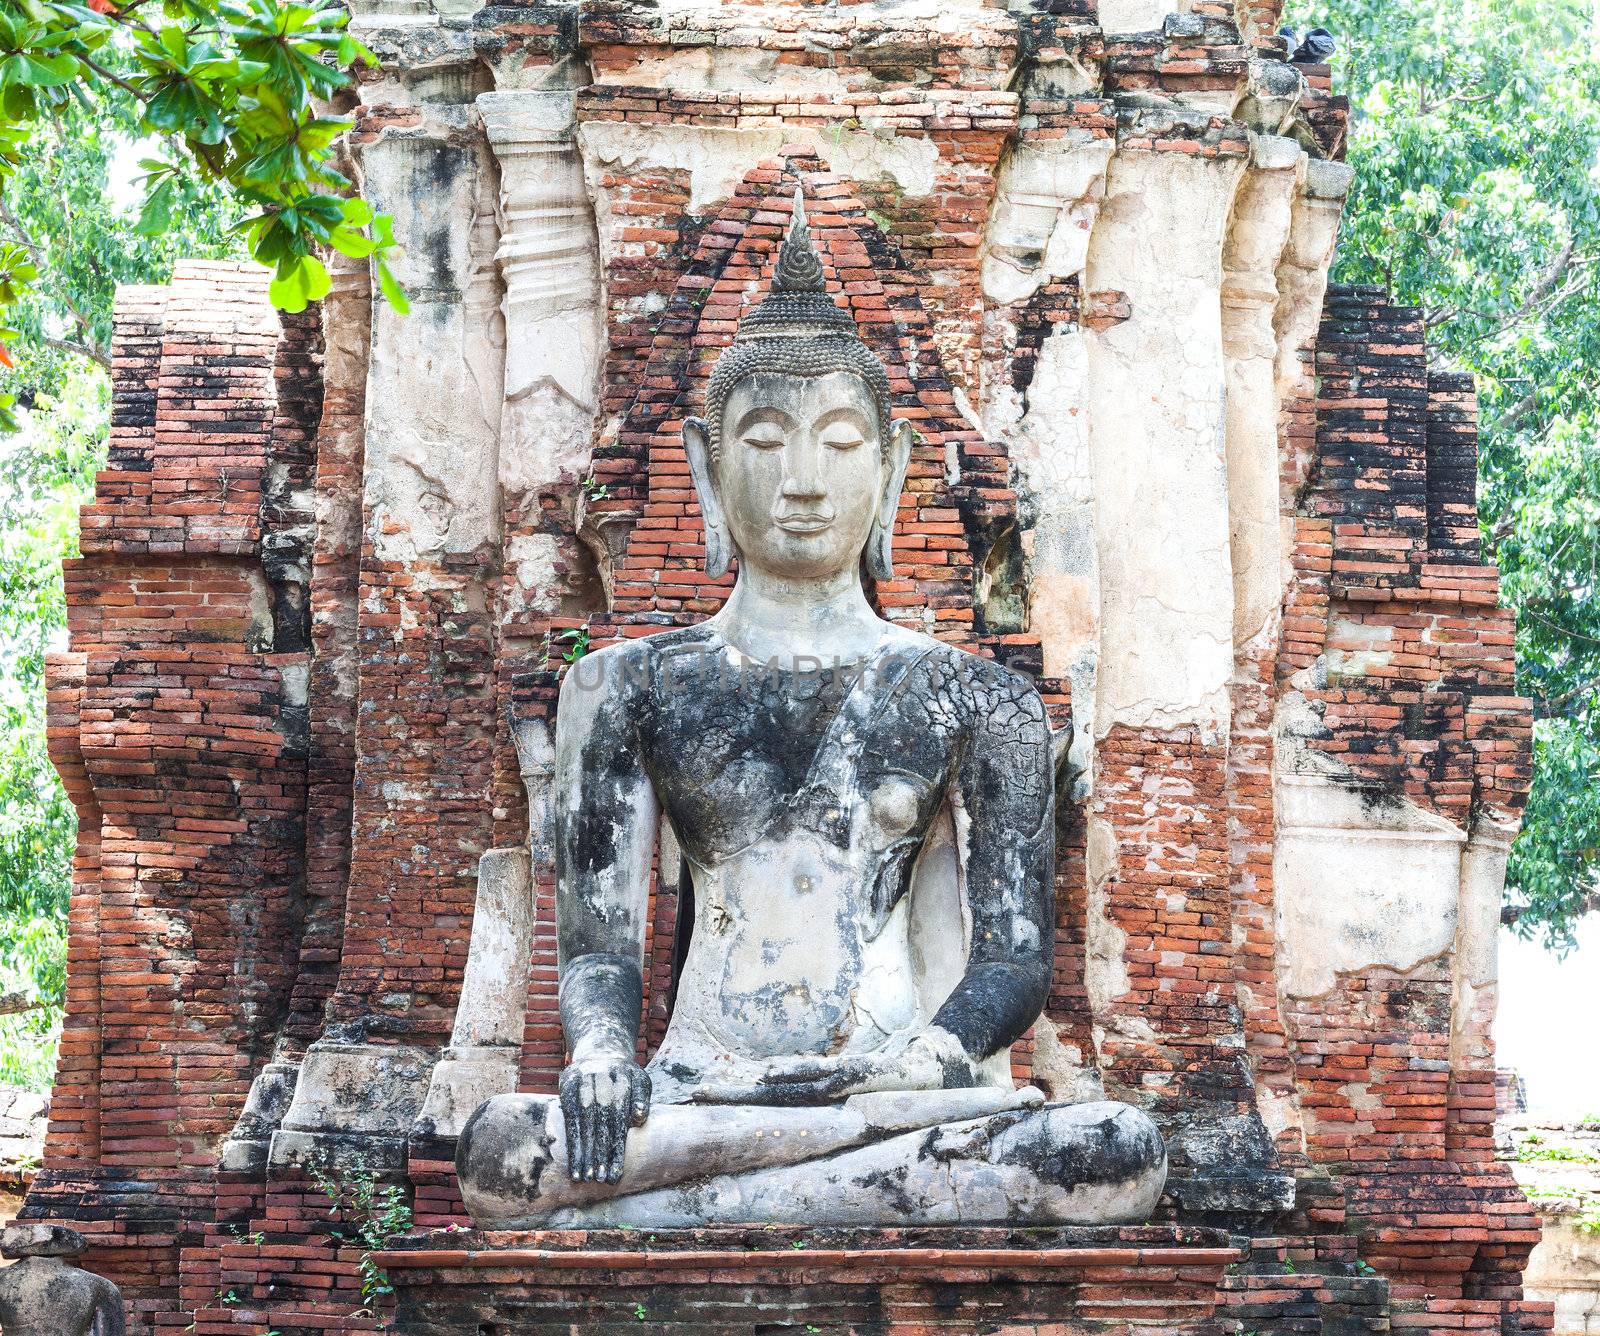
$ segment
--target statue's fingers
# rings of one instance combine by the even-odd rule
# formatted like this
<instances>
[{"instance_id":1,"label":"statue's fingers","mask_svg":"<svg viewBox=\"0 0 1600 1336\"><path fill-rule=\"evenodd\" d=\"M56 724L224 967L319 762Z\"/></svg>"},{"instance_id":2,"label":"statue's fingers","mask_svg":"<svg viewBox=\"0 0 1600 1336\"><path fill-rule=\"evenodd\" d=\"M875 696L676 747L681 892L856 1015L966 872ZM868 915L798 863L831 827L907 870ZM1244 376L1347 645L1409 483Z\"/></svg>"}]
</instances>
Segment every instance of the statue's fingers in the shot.
<instances>
[{"instance_id":1,"label":"statue's fingers","mask_svg":"<svg viewBox=\"0 0 1600 1336\"><path fill-rule=\"evenodd\" d=\"M623 1154L628 1121L629 1099L628 1093L619 1081L613 1100L606 1106L606 1152L603 1182L614 1183L620 1179Z\"/></svg>"},{"instance_id":2,"label":"statue's fingers","mask_svg":"<svg viewBox=\"0 0 1600 1336\"><path fill-rule=\"evenodd\" d=\"M637 1126L642 1125L648 1115L652 1092L652 1082L648 1072L637 1068L633 1071L631 1082L630 1125Z\"/></svg>"},{"instance_id":3,"label":"statue's fingers","mask_svg":"<svg viewBox=\"0 0 1600 1336\"><path fill-rule=\"evenodd\" d=\"M583 1113L579 1092L580 1079L577 1074L570 1071L563 1075L560 1084L560 1101L567 1146L568 1170L570 1178L575 1181L581 1180L583 1171L583 1137L582 1133Z\"/></svg>"},{"instance_id":4,"label":"statue's fingers","mask_svg":"<svg viewBox=\"0 0 1600 1336\"><path fill-rule=\"evenodd\" d=\"M592 1166L590 1177L597 1181L605 1181L609 1168L611 1106L599 1096L601 1082L596 1081L596 1102L591 1111L593 1141L591 1150Z\"/></svg>"},{"instance_id":5,"label":"statue's fingers","mask_svg":"<svg viewBox=\"0 0 1600 1336\"><path fill-rule=\"evenodd\" d=\"M608 1183L612 1181L618 1118L618 1110L614 1102L608 1101L597 1106L600 1149L597 1159L596 1181Z\"/></svg>"},{"instance_id":6,"label":"statue's fingers","mask_svg":"<svg viewBox=\"0 0 1600 1336\"><path fill-rule=\"evenodd\" d=\"M594 1083L594 1099L588 1111L589 1161L587 1176L591 1181L602 1181L606 1172L609 1149L609 1123L611 1108L609 1100L603 1098L602 1084L607 1084L597 1078Z\"/></svg>"},{"instance_id":7,"label":"statue's fingers","mask_svg":"<svg viewBox=\"0 0 1600 1336\"><path fill-rule=\"evenodd\" d=\"M580 1112L579 1116L581 1177L585 1181L594 1179L598 1147L594 1079L592 1073L585 1073L580 1076L579 1090Z\"/></svg>"}]
</instances>

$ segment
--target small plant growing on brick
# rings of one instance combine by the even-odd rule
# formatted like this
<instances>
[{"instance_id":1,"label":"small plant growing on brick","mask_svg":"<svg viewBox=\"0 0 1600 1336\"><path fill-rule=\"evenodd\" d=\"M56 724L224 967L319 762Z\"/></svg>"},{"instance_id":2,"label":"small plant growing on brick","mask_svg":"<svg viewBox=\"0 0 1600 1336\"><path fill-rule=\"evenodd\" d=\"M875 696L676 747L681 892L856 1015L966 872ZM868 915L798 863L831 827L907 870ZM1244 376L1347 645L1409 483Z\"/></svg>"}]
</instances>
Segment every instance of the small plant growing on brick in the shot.
<instances>
[{"instance_id":1,"label":"small plant growing on brick","mask_svg":"<svg viewBox=\"0 0 1600 1336\"><path fill-rule=\"evenodd\" d=\"M590 645L590 634L587 624L578 628L570 628L560 633L557 639L567 642L561 654L563 661L568 664L574 663L588 652Z\"/></svg>"},{"instance_id":2,"label":"small plant growing on brick","mask_svg":"<svg viewBox=\"0 0 1600 1336\"><path fill-rule=\"evenodd\" d=\"M1600 1156L1571 1146L1544 1144L1544 1139L1538 1133L1530 1133L1519 1143L1515 1158L1520 1162L1552 1162L1595 1163L1600 1162Z\"/></svg>"},{"instance_id":3,"label":"small plant growing on brick","mask_svg":"<svg viewBox=\"0 0 1600 1336\"><path fill-rule=\"evenodd\" d=\"M412 1227L413 1213L402 1188L395 1184L380 1184L376 1171L361 1161L342 1170L328 1159L309 1164L307 1174L332 1203L329 1215L340 1222L328 1231L343 1244L361 1250L358 1265L363 1303L356 1316L377 1317L376 1306L395 1292L387 1274L374 1260L373 1254ZM378 1324L380 1331L388 1326L381 1318Z\"/></svg>"},{"instance_id":4,"label":"small plant growing on brick","mask_svg":"<svg viewBox=\"0 0 1600 1336\"><path fill-rule=\"evenodd\" d=\"M590 649L591 639L587 623L580 627L546 631L542 646L542 657L546 665L558 655L565 664L571 665L584 656Z\"/></svg>"},{"instance_id":5,"label":"small plant growing on brick","mask_svg":"<svg viewBox=\"0 0 1600 1336\"><path fill-rule=\"evenodd\" d=\"M1549 1187L1529 1187L1524 1190L1529 1199L1536 1202L1566 1202L1572 1204L1573 1212L1570 1218L1571 1225L1581 1233L1592 1236L1600 1236L1600 1196L1592 1195L1578 1188L1566 1185L1557 1185Z\"/></svg>"},{"instance_id":6,"label":"small plant growing on brick","mask_svg":"<svg viewBox=\"0 0 1600 1336\"><path fill-rule=\"evenodd\" d=\"M634 1316L637 1321L644 1321L647 1315L647 1311L643 1303L639 1302L634 1305Z\"/></svg>"}]
</instances>

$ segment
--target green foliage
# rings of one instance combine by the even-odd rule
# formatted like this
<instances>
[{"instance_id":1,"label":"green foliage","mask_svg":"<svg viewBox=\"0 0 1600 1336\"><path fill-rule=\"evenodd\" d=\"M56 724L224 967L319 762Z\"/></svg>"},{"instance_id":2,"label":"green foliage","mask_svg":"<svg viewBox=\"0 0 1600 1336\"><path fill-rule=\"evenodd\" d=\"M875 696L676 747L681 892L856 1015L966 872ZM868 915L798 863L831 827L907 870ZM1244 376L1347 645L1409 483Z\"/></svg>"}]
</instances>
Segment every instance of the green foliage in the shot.
<instances>
[{"instance_id":1,"label":"green foliage","mask_svg":"<svg viewBox=\"0 0 1600 1336\"><path fill-rule=\"evenodd\" d=\"M0 436L0 830L0 988L29 992L43 1004L31 1012L0 1018L0 1082L44 1090L51 1083L64 989L66 912L77 821L46 752L44 658L47 650L65 647L65 611L59 562L77 552L77 510L91 497L94 472L103 463L108 423L112 303L117 284L163 282L180 254L216 257L239 254L236 204L219 183L207 180L193 164L168 178L174 218L160 237L138 234L133 210L117 199L121 162L139 151L140 116L138 99L113 84L96 96L64 102L22 134L12 121L0 131L5 146L0 214L0 303L6 303L19 365L4 373L4 401L17 404L19 432Z\"/></svg>"},{"instance_id":2,"label":"green foliage","mask_svg":"<svg viewBox=\"0 0 1600 1336\"><path fill-rule=\"evenodd\" d=\"M1571 1223L1579 1232L1593 1236L1600 1236L1600 1196L1569 1185L1524 1187L1525 1194L1534 1202L1570 1202L1573 1207Z\"/></svg>"},{"instance_id":3,"label":"green foliage","mask_svg":"<svg viewBox=\"0 0 1600 1336\"><path fill-rule=\"evenodd\" d=\"M109 400L105 378L97 370L81 368L63 375L60 400L42 394L23 431L0 441L0 735L0 987L30 992L43 1004L34 1011L0 1019L0 1083L47 1089L53 1076L53 1053L64 998L66 919L76 819L46 752L44 665L47 652L62 645L66 625L60 563L77 549L77 507L92 488L93 473L103 453Z\"/></svg>"},{"instance_id":4,"label":"green foliage","mask_svg":"<svg viewBox=\"0 0 1600 1336\"><path fill-rule=\"evenodd\" d=\"M1531 1131L1519 1142L1515 1155L1518 1162L1541 1162L1600 1163L1600 1158L1590 1152L1568 1145L1548 1145L1540 1134Z\"/></svg>"},{"instance_id":5,"label":"green foliage","mask_svg":"<svg viewBox=\"0 0 1600 1336\"><path fill-rule=\"evenodd\" d=\"M564 629L558 632L546 632L543 648L543 657L547 664L559 654L561 661L570 666L588 653L591 647L591 639L588 623L580 627Z\"/></svg>"},{"instance_id":6,"label":"green foliage","mask_svg":"<svg viewBox=\"0 0 1600 1336\"><path fill-rule=\"evenodd\" d=\"M337 1222L329 1232L345 1246L362 1250L358 1261L363 1307L356 1316L377 1317L377 1306L395 1292L386 1272L374 1262L373 1254L412 1227L413 1213L402 1188L395 1184L381 1184L375 1171L363 1162L343 1167L328 1158L308 1165L308 1174L332 1204L329 1214ZM388 1324L380 1320L379 1330Z\"/></svg>"},{"instance_id":7,"label":"green foliage","mask_svg":"<svg viewBox=\"0 0 1600 1336\"><path fill-rule=\"evenodd\" d=\"M1600 555L1600 227L1600 70L1589 0L1293 0L1287 21L1328 26L1339 38L1334 80L1354 104L1348 155L1357 175L1343 226L1335 279L1384 284L1396 300L1422 307L1435 356L1476 376L1482 410L1479 507L1488 549L1501 568L1504 597L1518 612L1519 689L1536 701L1535 776L1522 834L1513 848L1508 883L1517 930L1561 951L1570 947L1576 917L1595 906L1600 860L1600 601L1595 594Z\"/></svg>"},{"instance_id":8,"label":"green foliage","mask_svg":"<svg viewBox=\"0 0 1600 1336\"><path fill-rule=\"evenodd\" d=\"M239 211L227 193L192 169L168 181L174 204L170 227L158 237L136 232L134 211L118 198L139 147L139 120L134 99L114 88L88 108L72 103L24 143L6 181L0 211L0 254L20 255L45 278L6 296L19 365L6 378L3 388L26 408L42 393L59 400L66 378L90 363L109 368L113 296L118 284L165 282L177 257L223 258L241 254L242 240L231 230Z\"/></svg>"},{"instance_id":9,"label":"green foliage","mask_svg":"<svg viewBox=\"0 0 1600 1336\"><path fill-rule=\"evenodd\" d=\"M286 310L298 311L328 291L328 272L318 252L330 249L372 261L386 297L401 309L406 301L387 263L394 250L391 220L353 196L351 183L334 166L335 142L349 121L320 113L322 105L350 82L349 67L375 58L347 32L348 14L335 0L129 0L118 7L109 0L0 0L0 184L11 197L11 180L31 140L78 113L102 118L117 106L152 148L142 161L144 196L135 227L144 237L161 238L181 226L196 190L219 189L251 213L238 223L250 254L273 270L271 299ZM40 282L55 282L38 251L13 241L0 246L0 318ZM16 428L10 391L0 396L0 428Z\"/></svg>"}]
</instances>

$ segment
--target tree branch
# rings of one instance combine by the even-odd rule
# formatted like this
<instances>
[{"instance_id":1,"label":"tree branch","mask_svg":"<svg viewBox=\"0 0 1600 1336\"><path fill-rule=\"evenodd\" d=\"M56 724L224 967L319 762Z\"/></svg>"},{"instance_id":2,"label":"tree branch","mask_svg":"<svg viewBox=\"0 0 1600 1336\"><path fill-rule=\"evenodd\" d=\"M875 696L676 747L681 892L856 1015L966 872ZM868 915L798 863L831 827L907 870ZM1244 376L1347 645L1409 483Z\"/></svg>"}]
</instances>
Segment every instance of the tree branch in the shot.
<instances>
[{"instance_id":1,"label":"tree branch","mask_svg":"<svg viewBox=\"0 0 1600 1336\"><path fill-rule=\"evenodd\" d=\"M1600 674L1581 682L1556 696L1544 699L1540 708L1535 711L1538 717L1547 718L1556 716L1563 707L1587 693L1600 689Z\"/></svg>"},{"instance_id":2,"label":"tree branch","mask_svg":"<svg viewBox=\"0 0 1600 1336\"><path fill-rule=\"evenodd\" d=\"M1502 904L1500 919L1502 926L1513 927L1533 907L1528 905ZM1575 919L1584 915L1600 911L1600 890L1585 896L1572 911L1571 917Z\"/></svg>"},{"instance_id":3,"label":"tree branch","mask_svg":"<svg viewBox=\"0 0 1600 1336\"><path fill-rule=\"evenodd\" d=\"M39 1001L20 991L0 992L0 1016L18 1014L37 1009L40 1005Z\"/></svg>"},{"instance_id":4,"label":"tree branch","mask_svg":"<svg viewBox=\"0 0 1600 1336\"><path fill-rule=\"evenodd\" d=\"M1514 610L1518 616L1526 615L1539 622L1546 627L1563 635L1586 641L1590 643L1600 645L1600 639L1555 622L1535 611L1531 605L1525 605Z\"/></svg>"},{"instance_id":5,"label":"tree branch","mask_svg":"<svg viewBox=\"0 0 1600 1336\"><path fill-rule=\"evenodd\" d=\"M1570 229L1565 240L1551 264L1540 277L1518 311L1516 318L1520 319L1530 313L1556 288L1571 266L1575 250L1575 235Z\"/></svg>"},{"instance_id":6,"label":"tree branch","mask_svg":"<svg viewBox=\"0 0 1600 1336\"><path fill-rule=\"evenodd\" d=\"M96 363L109 373L112 369L112 361L108 353L104 352L96 345L80 343L47 336L43 336L40 341L46 346L56 350L83 357Z\"/></svg>"},{"instance_id":7,"label":"tree branch","mask_svg":"<svg viewBox=\"0 0 1600 1336\"><path fill-rule=\"evenodd\" d=\"M81 54L76 57L83 63L109 82L119 87L141 102L148 101L150 96L118 75L87 56Z\"/></svg>"},{"instance_id":8,"label":"tree branch","mask_svg":"<svg viewBox=\"0 0 1600 1336\"><path fill-rule=\"evenodd\" d=\"M1538 403L1538 392L1536 388L1504 412L1497 416L1492 425L1495 431L1509 431L1520 421L1534 411Z\"/></svg>"}]
</instances>

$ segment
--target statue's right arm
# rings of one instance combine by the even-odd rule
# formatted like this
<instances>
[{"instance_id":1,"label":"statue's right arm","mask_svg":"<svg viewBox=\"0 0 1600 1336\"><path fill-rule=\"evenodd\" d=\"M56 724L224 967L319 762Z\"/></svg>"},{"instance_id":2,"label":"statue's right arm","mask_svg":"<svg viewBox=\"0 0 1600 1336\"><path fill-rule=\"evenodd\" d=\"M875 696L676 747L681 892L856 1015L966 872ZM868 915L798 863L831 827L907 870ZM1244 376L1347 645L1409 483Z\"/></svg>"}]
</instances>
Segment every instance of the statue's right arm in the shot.
<instances>
[{"instance_id":1,"label":"statue's right arm","mask_svg":"<svg viewBox=\"0 0 1600 1336\"><path fill-rule=\"evenodd\" d=\"M644 766L637 726L647 684L639 669L644 647L632 644L581 659L566 673L557 713L555 782L556 904L561 1016L571 1058L559 1084L571 1177L613 1183L620 1178L628 1128L642 1121L649 1108L649 1079L634 1061L643 990L642 966L650 871L659 823L660 808Z\"/></svg>"},{"instance_id":2,"label":"statue's right arm","mask_svg":"<svg viewBox=\"0 0 1600 1336\"><path fill-rule=\"evenodd\" d=\"M125 1336L124 1306L121 1294L115 1285L100 1278L101 1282L96 1288L99 1292L91 1326L90 1336Z\"/></svg>"}]
</instances>

